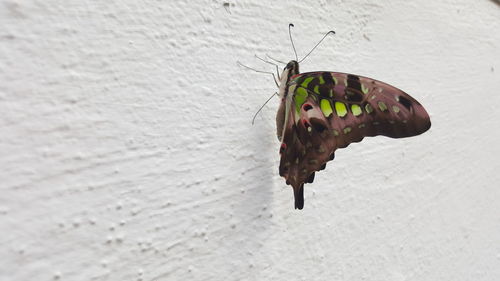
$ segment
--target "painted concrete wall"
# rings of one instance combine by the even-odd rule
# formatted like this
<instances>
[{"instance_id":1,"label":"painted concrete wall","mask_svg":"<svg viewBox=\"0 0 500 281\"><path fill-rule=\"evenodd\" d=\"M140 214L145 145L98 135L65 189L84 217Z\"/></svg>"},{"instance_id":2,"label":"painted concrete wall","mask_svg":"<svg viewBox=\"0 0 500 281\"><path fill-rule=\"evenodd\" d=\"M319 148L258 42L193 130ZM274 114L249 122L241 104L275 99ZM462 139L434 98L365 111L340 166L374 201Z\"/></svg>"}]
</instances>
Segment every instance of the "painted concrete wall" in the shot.
<instances>
[{"instance_id":1,"label":"painted concrete wall","mask_svg":"<svg viewBox=\"0 0 500 281\"><path fill-rule=\"evenodd\" d=\"M0 7L0 280L432 280L500 280L500 110L500 4L491 0L429 1L309 1L276 1L266 4L253 1L28 1L1 0ZM277 174L279 159L274 117L279 101L271 100L251 126L252 115L276 89L271 77L237 67L236 60L259 69L273 71L272 67L256 60L253 54L267 54L286 61L293 58L287 32L288 22L295 23L294 36L301 57L331 28L338 34L326 40L302 65L302 71L328 70L354 73L380 79L408 91L429 110L433 126L426 134L411 139L370 138L339 151L334 162L316 176L314 184L306 186L304 211L294 211L292 191Z\"/></svg>"}]
</instances>

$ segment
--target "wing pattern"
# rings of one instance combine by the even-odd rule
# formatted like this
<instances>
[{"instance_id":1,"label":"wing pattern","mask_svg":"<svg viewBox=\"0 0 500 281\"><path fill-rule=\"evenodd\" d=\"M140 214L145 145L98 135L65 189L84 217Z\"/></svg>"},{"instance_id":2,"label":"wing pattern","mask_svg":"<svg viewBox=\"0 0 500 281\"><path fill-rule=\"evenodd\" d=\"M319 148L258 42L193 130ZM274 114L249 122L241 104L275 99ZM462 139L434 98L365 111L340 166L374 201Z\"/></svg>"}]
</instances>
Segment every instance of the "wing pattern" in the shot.
<instances>
[{"instance_id":1,"label":"wing pattern","mask_svg":"<svg viewBox=\"0 0 500 281\"><path fill-rule=\"evenodd\" d=\"M386 83L365 77L342 73L332 72L314 72L294 75L288 85L288 91L285 102L285 118L280 150L281 157L279 172L294 189L295 201L295 208L303 209L303 184L312 182L316 172L325 168L327 162L333 159L335 150L346 147L351 143L360 141L367 136L383 135L394 138L400 138L418 135L428 130L431 124L428 114L420 103L404 92Z\"/></svg>"}]
</instances>

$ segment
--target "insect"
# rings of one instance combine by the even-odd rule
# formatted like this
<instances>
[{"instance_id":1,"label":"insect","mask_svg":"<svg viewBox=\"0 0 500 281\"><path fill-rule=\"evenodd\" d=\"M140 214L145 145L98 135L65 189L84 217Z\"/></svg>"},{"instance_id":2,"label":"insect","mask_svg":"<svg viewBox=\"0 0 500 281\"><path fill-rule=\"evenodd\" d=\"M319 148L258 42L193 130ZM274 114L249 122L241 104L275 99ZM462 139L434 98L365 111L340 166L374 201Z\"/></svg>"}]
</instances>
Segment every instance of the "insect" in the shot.
<instances>
[{"instance_id":1,"label":"insect","mask_svg":"<svg viewBox=\"0 0 500 281\"><path fill-rule=\"evenodd\" d=\"M299 62L296 55L296 59L289 62L284 68L279 81L279 95L281 102L276 116L277 136L281 143L279 150L281 156L279 168L279 175L285 178L287 184L293 187L295 203L295 209L302 209L304 205L304 183L313 183L315 172L325 169L327 162L334 159L335 151L340 148L345 148L351 143L360 142L364 137L382 135L393 138L402 138L422 134L430 128L431 124L429 116L423 106L416 100L398 88L377 80L352 74L333 72L317 72L299 73ZM290 40L291 36L290 23L289 28Z\"/></svg>"}]
</instances>

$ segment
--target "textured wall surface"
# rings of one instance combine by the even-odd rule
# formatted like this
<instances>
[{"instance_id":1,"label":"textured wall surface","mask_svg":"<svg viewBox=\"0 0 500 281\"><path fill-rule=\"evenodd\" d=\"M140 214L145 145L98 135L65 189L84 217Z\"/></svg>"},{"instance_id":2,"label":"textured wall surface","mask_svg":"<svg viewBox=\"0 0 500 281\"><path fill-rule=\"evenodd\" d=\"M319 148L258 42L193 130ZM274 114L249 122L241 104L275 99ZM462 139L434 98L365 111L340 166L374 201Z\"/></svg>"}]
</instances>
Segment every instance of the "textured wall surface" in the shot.
<instances>
[{"instance_id":1,"label":"textured wall surface","mask_svg":"<svg viewBox=\"0 0 500 281\"><path fill-rule=\"evenodd\" d=\"M500 5L493 0L394 1L275 1L265 4L254 1L28 1L0 0L0 280L448 280L500 280L500 61ZM397 140L381 137L367 139L337 152L336 158L305 190L305 209L294 211L292 191L278 175L279 153L274 120L279 100L273 98L251 126L252 115L276 89L271 77L236 66L236 60L262 70L273 71L273 67L255 59L254 55L269 55L287 61L294 57L286 32L289 21L295 23L294 38L300 58L331 28L338 34L329 38L300 66L302 71L326 70L348 72L380 79L403 89L421 102L432 116L432 129L419 137Z\"/></svg>"}]
</instances>

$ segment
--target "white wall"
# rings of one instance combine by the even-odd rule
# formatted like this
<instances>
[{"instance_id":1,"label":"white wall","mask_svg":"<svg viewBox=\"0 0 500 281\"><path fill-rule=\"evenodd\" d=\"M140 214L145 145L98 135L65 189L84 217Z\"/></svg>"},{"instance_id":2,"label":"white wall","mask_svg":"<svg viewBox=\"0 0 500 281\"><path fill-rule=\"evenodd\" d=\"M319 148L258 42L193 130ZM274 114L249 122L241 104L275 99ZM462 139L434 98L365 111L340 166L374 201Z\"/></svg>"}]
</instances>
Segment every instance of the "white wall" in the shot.
<instances>
[{"instance_id":1,"label":"white wall","mask_svg":"<svg viewBox=\"0 0 500 281\"><path fill-rule=\"evenodd\" d=\"M429 1L324 1L272 1L266 4L249 1L217 1L29 1L1 0L0 9L0 280L414 280L500 280L500 125L500 5L491 0ZM286 61L293 58L287 32L287 24L293 21L296 47L301 57L331 28L338 34L326 40L302 65L302 71L326 70L348 72L381 79L407 91L427 108L432 120L432 129L423 135L407 139L372 138L338 151L336 159L306 187L304 211L294 211L292 191L277 174L279 158L274 119L279 101L275 99L268 104L251 127L251 117L276 88L270 77L237 67L236 60L257 68L272 71L272 67L256 60L253 54L274 56Z\"/></svg>"}]
</instances>

